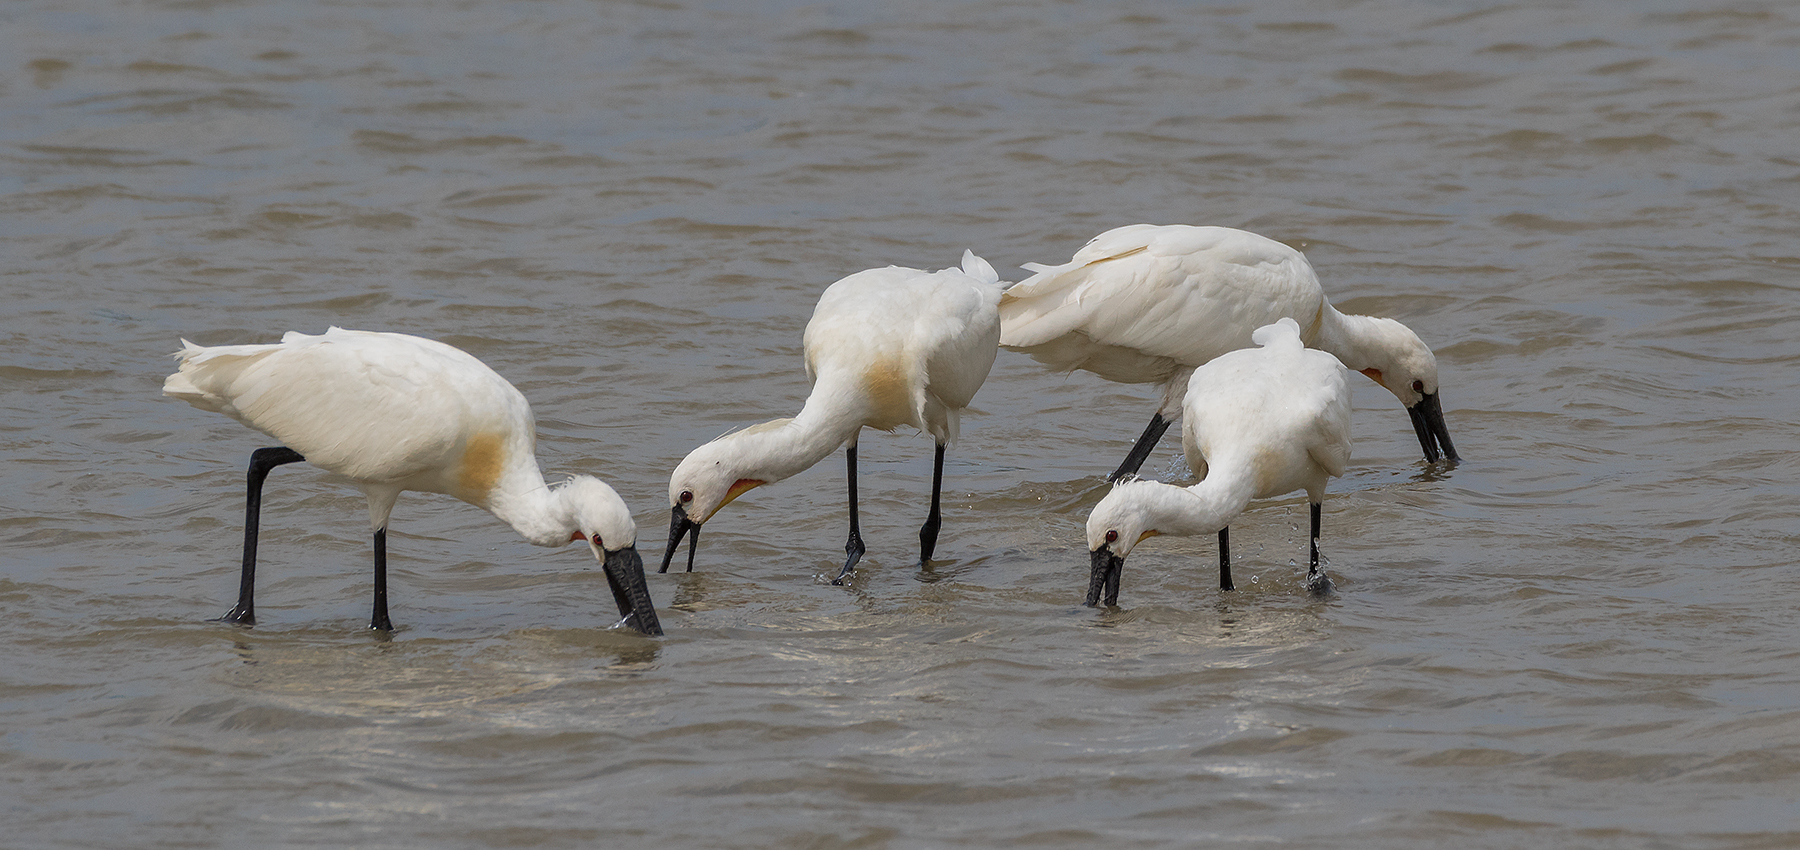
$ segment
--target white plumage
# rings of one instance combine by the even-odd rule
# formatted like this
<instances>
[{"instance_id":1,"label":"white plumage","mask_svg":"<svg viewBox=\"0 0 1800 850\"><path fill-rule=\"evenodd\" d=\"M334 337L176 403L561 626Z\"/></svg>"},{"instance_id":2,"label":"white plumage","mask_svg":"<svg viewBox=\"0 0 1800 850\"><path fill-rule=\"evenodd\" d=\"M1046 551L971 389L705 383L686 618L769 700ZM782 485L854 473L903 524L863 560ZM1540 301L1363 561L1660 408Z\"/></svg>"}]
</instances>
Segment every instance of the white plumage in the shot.
<instances>
[{"instance_id":1,"label":"white plumage","mask_svg":"<svg viewBox=\"0 0 1800 850\"><path fill-rule=\"evenodd\" d=\"M838 578L848 574L864 551L858 526L855 454L858 434L864 426L889 431L908 425L931 435L936 444L932 506L921 532L921 564L928 563L936 542L944 449L959 436L959 416L984 382L995 360L1000 332L997 306L1004 285L987 262L966 251L961 268L932 272L896 267L860 271L830 285L820 298L804 335L805 368L812 390L798 415L728 434L695 449L675 469L670 479L671 532L662 567L666 572L684 533L690 537L688 567L691 571L700 526L726 504L752 488L785 479L814 465L841 446L846 446L850 526L846 562Z\"/></svg>"},{"instance_id":2,"label":"white plumage","mask_svg":"<svg viewBox=\"0 0 1800 850\"><path fill-rule=\"evenodd\" d=\"M177 372L165 380L164 393L204 410L222 413L281 442L284 448L258 450L251 462L243 579L238 606L223 619L252 624L255 545L262 478L276 465L302 460L352 480L366 495L375 541L376 596L371 628L390 629L385 598L385 530L398 494L407 490L450 494L495 515L537 546L561 546L575 539L585 540L603 564L621 610L642 632L661 634L635 547L635 523L614 489L590 476L575 476L558 487L547 487L535 455L535 423L529 404L518 390L474 357L451 346L411 335L331 329L319 336L288 332L279 344L202 347L184 340Z\"/></svg>"},{"instance_id":3,"label":"white plumage","mask_svg":"<svg viewBox=\"0 0 1800 850\"><path fill-rule=\"evenodd\" d=\"M1350 455L1350 399L1344 366L1329 353L1303 348L1298 325L1289 317L1253 332L1256 348L1225 353L1195 370L1185 394L1183 444L1188 464L1203 480L1188 488L1133 478L1117 484L1091 513L1086 528L1092 568L1087 604L1095 606L1104 592L1106 605L1115 605L1124 559L1142 539L1161 534L1185 536L1219 533L1221 589L1231 590L1227 524L1255 498L1271 498L1304 488L1311 507L1311 560L1306 585L1315 592L1329 592L1331 583L1317 565L1321 506L1327 479L1343 475Z\"/></svg>"},{"instance_id":4,"label":"white plumage","mask_svg":"<svg viewBox=\"0 0 1800 850\"><path fill-rule=\"evenodd\" d=\"M1192 369L1225 353L1251 345L1251 331L1284 317L1295 319L1305 344L1334 354L1346 367L1366 374L1396 395L1409 411L1427 461L1458 458L1443 422L1435 356L1412 331L1396 320L1343 314L1330 305L1309 262L1298 250L1261 236L1232 228L1136 224L1103 232L1062 265L1026 264L1036 274L1009 289L1001 301L1002 345L1024 352L1057 370L1087 370L1115 382L1161 384L1162 401L1149 427L1112 479L1135 472L1178 414Z\"/></svg>"}]
</instances>

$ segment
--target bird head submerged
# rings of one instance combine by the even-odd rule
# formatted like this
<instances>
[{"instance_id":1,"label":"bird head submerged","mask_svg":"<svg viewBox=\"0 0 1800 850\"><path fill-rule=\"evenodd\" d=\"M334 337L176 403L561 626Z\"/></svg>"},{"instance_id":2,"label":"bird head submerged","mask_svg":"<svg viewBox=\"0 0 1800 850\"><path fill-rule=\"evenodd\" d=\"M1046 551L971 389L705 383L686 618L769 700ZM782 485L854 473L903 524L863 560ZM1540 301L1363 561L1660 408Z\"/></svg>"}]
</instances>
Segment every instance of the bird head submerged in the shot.
<instances>
[{"instance_id":1,"label":"bird head submerged","mask_svg":"<svg viewBox=\"0 0 1800 850\"><path fill-rule=\"evenodd\" d=\"M648 591L642 561L635 545L636 527L624 502L610 486L590 476L574 476L557 489L558 496L568 508L575 531L571 539L583 539L602 566L622 618L645 635L659 636L663 633Z\"/></svg>"}]
</instances>

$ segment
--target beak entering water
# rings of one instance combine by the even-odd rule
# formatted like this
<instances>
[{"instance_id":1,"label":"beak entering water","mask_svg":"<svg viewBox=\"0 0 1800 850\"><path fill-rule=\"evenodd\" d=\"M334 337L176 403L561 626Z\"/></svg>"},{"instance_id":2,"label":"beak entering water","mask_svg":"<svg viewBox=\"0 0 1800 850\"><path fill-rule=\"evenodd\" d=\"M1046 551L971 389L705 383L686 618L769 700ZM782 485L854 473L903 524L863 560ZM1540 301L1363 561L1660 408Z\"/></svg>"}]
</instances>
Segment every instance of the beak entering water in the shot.
<instances>
[{"instance_id":1,"label":"beak entering water","mask_svg":"<svg viewBox=\"0 0 1800 850\"><path fill-rule=\"evenodd\" d=\"M604 553L603 569L622 617L639 631L648 636L662 636L663 632L647 589L642 560L634 545Z\"/></svg>"},{"instance_id":2,"label":"beak entering water","mask_svg":"<svg viewBox=\"0 0 1800 850\"><path fill-rule=\"evenodd\" d=\"M1109 607L1116 606L1124 558L1113 554L1110 545L1103 545L1091 552L1091 571L1090 584L1085 605L1094 608L1104 594L1104 604Z\"/></svg>"},{"instance_id":3,"label":"beak entering water","mask_svg":"<svg viewBox=\"0 0 1800 850\"><path fill-rule=\"evenodd\" d=\"M683 505L674 505L671 511L672 516L669 541L658 573L666 573L669 567L683 535L688 535L689 541L687 571L692 572L700 524L690 520Z\"/></svg>"},{"instance_id":4,"label":"beak entering water","mask_svg":"<svg viewBox=\"0 0 1800 850\"><path fill-rule=\"evenodd\" d=\"M1434 463L1440 459L1440 445L1442 457L1453 463L1461 460L1453 446L1444 421L1439 394L1431 393L1422 395L1421 400L1408 409L1427 462Z\"/></svg>"}]
</instances>

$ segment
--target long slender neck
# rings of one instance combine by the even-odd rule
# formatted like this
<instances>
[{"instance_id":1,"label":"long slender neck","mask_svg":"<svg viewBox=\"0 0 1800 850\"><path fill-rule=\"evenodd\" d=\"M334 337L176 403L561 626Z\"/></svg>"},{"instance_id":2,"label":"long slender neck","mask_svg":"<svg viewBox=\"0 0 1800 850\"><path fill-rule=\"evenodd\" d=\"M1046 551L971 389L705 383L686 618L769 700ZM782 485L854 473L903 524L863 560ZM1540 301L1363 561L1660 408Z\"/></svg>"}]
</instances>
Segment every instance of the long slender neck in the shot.
<instances>
[{"instance_id":1,"label":"long slender neck","mask_svg":"<svg viewBox=\"0 0 1800 850\"><path fill-rule=\"evenodd\" d=\"M1207 478L1187 488L1168 485L1150 488L1145 493L1146 527L1167 535L1194 536L1216 533L1249 504L1255 493L1255 478L1248 464L1238 463L1228 456L1209 460Z\"/></svg>"},{"instance_id":2,"label":"long slender neck","mask_svg":"<svg viewBox=\"0 0 1800 850\"><path fill-rule=\"evenodd\" d=\"M845 444L854 441L863 423L865 403L860 393L841 391L822 376L799 413L793 419L777 420L752 427L727 438L734 441L733 454L742 460L737 476L771 483L790 477L813 466Z\"/></svg>"},{"instance_id":3,"label":"long slender neck","mask_svg":"<svg viewBox=\"0 0 1800 850\"><path fill-rule=\"evenodd\" d=\"M1380 359L1377 353L1382 345L1382 338L1377 329L1379 320L1373 317L1341 313L1327 302L1322 308L1318 330L1308 345L1332 354L1353 371L1360 371L1376 366Z\"/></svg>"},{"instance_id":4,"label":"long slender neck","mask_svg":"<svg viewBox=\"0 0 1800 850\"><path fill-rule=\"evenodd\" d=\"M547 485L535 458L528 465L520 464L509 469L481 507L512 527L529 542L542 546L561 546L567 544L577 529L572 511L567 504L560 489L554 490Z\"/></svg>"}]
</instances>

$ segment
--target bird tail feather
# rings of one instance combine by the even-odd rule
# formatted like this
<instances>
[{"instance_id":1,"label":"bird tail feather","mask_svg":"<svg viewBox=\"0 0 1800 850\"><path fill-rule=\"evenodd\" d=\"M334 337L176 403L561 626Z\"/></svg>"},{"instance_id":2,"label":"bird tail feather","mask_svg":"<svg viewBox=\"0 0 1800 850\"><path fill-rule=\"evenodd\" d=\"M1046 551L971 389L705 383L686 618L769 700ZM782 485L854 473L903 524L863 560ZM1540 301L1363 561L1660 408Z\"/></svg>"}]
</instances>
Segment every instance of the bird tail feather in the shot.
<instances>
[{"instance_id":1,"label":"bird tail feather","mask_svg":"<svg viewBox=\"0 0 1800 850\"><path fill-rule=\"evenodd\" d=\"M1291 338L1296 345L1300 345L1299 326L1293 318L1283 317L1276 322L1256 329L1252 334L1252 342L1258 346L1269 347Z\"/></svg>"},{"instance_id":2,"label":"bird tail feather","mask_svg":"<svg viewBox=\"0 0 1800 850\"><path fill-rule=\"evenodd\" d=\"M962 272L984 283L995 284L1000 282L997 272L986 260L974 254L972 250L966 249L962 259Z\"/></svg>"}]
</instances>

